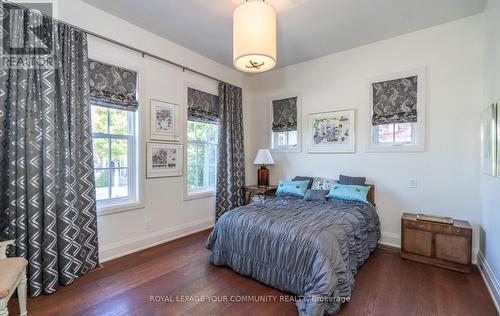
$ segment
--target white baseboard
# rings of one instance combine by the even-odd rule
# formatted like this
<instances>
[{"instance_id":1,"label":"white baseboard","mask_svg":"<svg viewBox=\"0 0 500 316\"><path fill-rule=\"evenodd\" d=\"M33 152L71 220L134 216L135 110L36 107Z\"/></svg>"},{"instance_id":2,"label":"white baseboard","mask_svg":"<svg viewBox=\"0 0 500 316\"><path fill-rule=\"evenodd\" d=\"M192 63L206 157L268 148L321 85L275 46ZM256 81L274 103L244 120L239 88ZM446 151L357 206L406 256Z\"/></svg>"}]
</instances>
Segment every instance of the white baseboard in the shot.
<instances>
[{"instance_id":1,"label":"white baseboard","mask_svg":"<svg viewBox=\"0 0 500 316\"><path fill-rule=\"evenodd\" d=\"M99 252L100 262L102 263L108 261L145 249L173 240L210 228L214 227L214 217L207 218L157 231L137 237L113 243L100 247Z\"/></svg>"},{"instance_id":2,"label":"white baseboard","mask_svg":"<svg viewBox=\"0 0 500 316\"><path fill-rule=\"evenodd\" d=\"M492 298L498 313L500 314L500 284L497 278L493 272L489 264L484 256L481 251L478 251L477 258L478 256L478 267L481 275L485 283Z\"/></svg>"},{"instance_id":3,"label":"white baseboard","mask_svg":"<svg viewBox=\"0 0 500 316\"><path fill-rule=\"evenodd\" d=\"M381 237L379 241L379 244L397 248L400 248L400 244L401 237L400 239L400 234L389 232L381 232Z\"/></svg>"}]
</instances>

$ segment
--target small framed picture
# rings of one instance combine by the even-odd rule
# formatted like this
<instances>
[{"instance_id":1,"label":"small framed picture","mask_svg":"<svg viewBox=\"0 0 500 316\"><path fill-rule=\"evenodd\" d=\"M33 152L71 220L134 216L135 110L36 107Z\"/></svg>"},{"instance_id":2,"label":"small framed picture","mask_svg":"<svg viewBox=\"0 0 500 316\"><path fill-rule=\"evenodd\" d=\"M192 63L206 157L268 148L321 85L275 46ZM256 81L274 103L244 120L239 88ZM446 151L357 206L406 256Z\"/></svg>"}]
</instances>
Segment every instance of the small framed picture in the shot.
<instances>
[{"instance_id":1,"label":"small framed picture","mask_svg":"<svg viewBox=\"0 0 500 316\"><path fill-rule=\"evenodd\" d=\"M168 177L182 176L183 148L182 144L174 144L155 142L147 142L147 178Z\"/></svg>"},{"instance_id":2,"label":"small framed picture","mask_svg":"<svg viewBox=\"0 0 500 316\"><path fill-rule=\"evenodd\" d=\"M180 140L180 122L179 105L167 102L151 99L150 104L150 138L153 140L178 141Z\"/></svg>"},{"instance_id":3,"label":"small framed picture","mask_svg":"<svg viewBox=\"0 0 500 316\"><path fill-rule=\"evenodd\" d=\"M356 127L355 122L355 110L342 110L338 111L335 111L319 113L313 113L308 115L308 153L355 153L356 149L355 144L356 139L355 134Z\"/></svg>"},{"instance_id":4,"label":"small framed picture","mask_svg":"<svg viewBox=\"0 0 500 316\"><path fill-rule=\"evenodd\" d=\"M492 104L482 112L481 119L481 165L482 173L493 176L497 175L496 174L496 130L497 126L496 119L496 104Z\"/></svg>"}]
</instances>

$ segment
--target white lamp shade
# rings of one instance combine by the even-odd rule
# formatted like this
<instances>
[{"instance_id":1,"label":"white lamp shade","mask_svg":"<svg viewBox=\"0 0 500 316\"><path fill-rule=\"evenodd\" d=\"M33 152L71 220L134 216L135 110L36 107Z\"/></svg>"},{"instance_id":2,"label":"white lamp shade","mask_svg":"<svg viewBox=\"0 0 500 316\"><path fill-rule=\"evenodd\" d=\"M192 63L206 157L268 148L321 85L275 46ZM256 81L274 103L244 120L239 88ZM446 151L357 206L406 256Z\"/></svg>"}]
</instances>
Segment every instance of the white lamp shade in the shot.
<instances>
[{"instance_id":1,"label":"white lamp shade","mask_svg":"<svg viewBox=\"0 0 500 316\"><path fill-rule=\"evenodd\" d=\"M252 73L263 72L274 68L276 61L276 13L273 7L262 1L249 1L242 4L235 9L233 16L233 65L239 70Z\"/></svg>"},{"instance_id":2,"label":"white lamp shade","mask_svg":"<svg viewBox=\"0 0 500 316\"><path fill-rule=\"evenodd\" d=\"M255 158L254 163L254 164L259 165L269 165L274 164L274 161L272 156L269 150L267 149L259 149Z\"/></svg>"}]
</instances>

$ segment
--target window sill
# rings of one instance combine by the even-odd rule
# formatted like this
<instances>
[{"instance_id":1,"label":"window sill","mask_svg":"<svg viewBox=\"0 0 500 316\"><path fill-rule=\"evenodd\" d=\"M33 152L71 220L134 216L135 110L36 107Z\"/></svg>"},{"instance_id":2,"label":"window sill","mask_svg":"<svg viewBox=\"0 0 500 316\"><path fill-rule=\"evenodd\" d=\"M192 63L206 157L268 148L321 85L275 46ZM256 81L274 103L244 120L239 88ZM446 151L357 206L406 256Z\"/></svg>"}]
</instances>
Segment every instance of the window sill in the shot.
<instances>
[{"instance_id":1,"label":"window sill","mask_svg":"<svg viewBox=\"0 0 500 316\"><path fill-rule=\"evenodd\" d=\"M97 207L97 213L98 217L112 214L126 212L130 211L144 208L144 204L140 202L125 202L127 203L111 205L107 206L103 206Z\"/></svg>"},{"instance_id":2,"label":"window sill","mask_svg":"<svg viewBox=\"0 0 500 316\"><path fill-rule=\"evenodd\" d=\"M196 192L188 193L190 192L185 192L184 201L194 200L199 199L207 198L215 196L216 191L202 191L200 192Z\"/></svg>"},{"instance_id":3,"label":"window sill","mask_svg":"<svg viewBox=\"0 0 500 316\"><path fill-rule=\"evenodd\" d=\"M298 145L297 147L283 147L271 148L270 150L271 152L282 153L296 153L301 152L301 149Z\"/></svg>"},{"instance_id":4,"label":"window sill","mask_svg":"<svg viewBox=\"0 0 500 316\"><path fill-rule=\"evenodd\" d=\"M394 152L398 153L405 152L425 152L425 146L423 145L413 145L415 144L409 145L377 145L371 144L367 151L368 152L375 153Z\"/></svg>"}]
</instances>

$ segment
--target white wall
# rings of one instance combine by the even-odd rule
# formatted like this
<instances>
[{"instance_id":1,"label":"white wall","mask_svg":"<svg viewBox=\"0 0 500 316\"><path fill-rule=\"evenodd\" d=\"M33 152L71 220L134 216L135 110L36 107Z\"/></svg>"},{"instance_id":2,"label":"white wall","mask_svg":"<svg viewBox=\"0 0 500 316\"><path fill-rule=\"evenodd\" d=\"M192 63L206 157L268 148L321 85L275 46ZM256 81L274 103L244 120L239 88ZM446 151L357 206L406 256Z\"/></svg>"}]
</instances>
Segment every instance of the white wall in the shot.
<instances>
[{"instance_id":1,"label":"white wall","mask_svg":"<svg viewBox=\"0 0 500 316\"><path fill-rule=\"evenodd\" d=\"M199 230L210 227L214 221L214 198L209 198L187 201L183 200L183 177L163 178L143 180L144 205L141 209L98 217L100 257L102 261ZM59 1L59 19L87 29L206 73L230 83L243 87L245 78L242 74L186 49L78 0ZM218 94L216 82L163 63L101 40L89 37L89 53L91 57L106 60L112 63L139 70L139 91L140 97L139 118L139 126L141 134L141 144L140 153L145 163L145 144L149 136L149 100L153 98L178 103L185 108L184 87L186 81L210 93ZM145 228L146 219L150 219L150 229Z\"/></svg>"},{"instance_id":2,"label":"white wall","mask_svg":"<svg viewBox=\"0 0 500 316\"><path fill-rule=\"evenodd\" d=\"M497 303L497 309L500 302L500 228L500 178L496 178L481 174L481 234L480 261L481 267L488 279L489 284ZM482 110L490 104L500 99L500 0L489 0L488 4L485 11L485 18L486 36L485 40L484 87L484 98L485 102L482 105Z\"/></svg>"},{"instance_id":3,"label":"white wall","mask_svg":"<svg viewBox=\"0 0 500 316\"><path fill-rule=\"evenodd\" d=\"M271 97L297 93L302 96L303 118L304 124L308 113L355 108L357 112L357 154L307 154L305 127L303 123L303 153L289 153L273 154L277 162L271 169L271 181L301 175L337 178L339 174L366 176L369 182L376 184L376 198L383 234L382 242L399 245L400 239L400 218L403 211L423 212L450 216L471 221L474 227L474 248L478 248L478 226L480 218L479 199L479 114L482 97L483 15L477 15L453 22L309 61L255 76L251 78L252 102L256 112L245 117L246 124L253 126L252 133L246 135L247 150L253 157L258 147L269 147L269 101ZM423 153L367 153L370 127L369 118L369 78L413 69L427 66L428 101L427 106L427 150ZM255 182L256 167L248 159L247 172L248 182ZM418 189L409 189L408 184L410 177L418 180Z\"/></svg>"}]
</instances>

